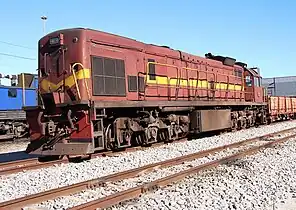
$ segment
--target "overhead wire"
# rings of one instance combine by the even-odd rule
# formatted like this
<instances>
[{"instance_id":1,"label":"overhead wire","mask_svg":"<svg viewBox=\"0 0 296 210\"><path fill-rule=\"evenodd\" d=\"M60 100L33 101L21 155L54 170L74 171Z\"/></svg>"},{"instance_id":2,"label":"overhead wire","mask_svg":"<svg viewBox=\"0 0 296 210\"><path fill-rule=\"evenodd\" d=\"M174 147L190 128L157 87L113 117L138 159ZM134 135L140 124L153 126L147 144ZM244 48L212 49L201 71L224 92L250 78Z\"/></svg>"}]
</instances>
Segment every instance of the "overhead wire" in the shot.
<instances>
[{"instance_id":1,"label":"overhead wire","mask_svg":"<svg viewBox=\"0 0 296 210\"><path fill-rule=\"evenodd\" d=\"M6 44L9 45L23 48L32 50L36 50L36 49L29 47L21 45L8 42L2 41L0 41L0 43Z\"/></svg>"},{"instance_id":2,"label":"overhead wire","mask_svg":"<svg viewBox=\"0 0 296 210\"><path fill-rule=\"evenodd\" d=\"M30 60L36 60L35 58L31 58L18 55L5 53L0 52L0 55L12 57L23 59ZM23 48L32 50L36 50L33 48L21 45L8 42L4 41L0 41L0 43L1 43L9 45Z\"/></svg>"},{"instance_id":3,"label":"overhead wire","mask_svg":"<svg viewBox=\"0 0 296 210\"><path fill-rule=\"evenodd\" d=\"M22 56L16 55L11 54L3 53L0 52L0 56L1 55L12 57L23 59L30 60L37 60L35 58L31 58Z\"/></svg>"}]
</instances>

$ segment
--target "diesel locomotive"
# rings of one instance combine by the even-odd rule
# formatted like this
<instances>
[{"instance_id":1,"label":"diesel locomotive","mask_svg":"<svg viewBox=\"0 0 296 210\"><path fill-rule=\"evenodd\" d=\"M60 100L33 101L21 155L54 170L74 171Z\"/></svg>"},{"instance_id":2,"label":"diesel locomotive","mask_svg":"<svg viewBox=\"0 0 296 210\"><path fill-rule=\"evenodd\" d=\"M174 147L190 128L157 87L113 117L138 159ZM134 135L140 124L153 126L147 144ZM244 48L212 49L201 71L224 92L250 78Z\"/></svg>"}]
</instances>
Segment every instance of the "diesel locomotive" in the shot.
<instances>
[{"instance_id":1,"label":"diesel locomotive","mask_svg":"<svg viewBox=\"0 0 296 210\"><path fill-rule=\"evenodd\" d=\"M220 130L234 130L247 128L271 122L267 99L264 89L261 85L261 77L257 68L250 68L244 63L230 57L214 55L209 52L203 57L172 49L170 47L147 44L128 38L100 31L83 28L73 28L56 31L42 37L38 44L39 55L38 62L38 106L24 106L30 130L30 143L27 148L27 153L61 158L64 154L70 157L86 155L101 151L118 149L140 145L150 145L156 142L170 142L188 135Z\"/></svg>"}]
</instances>

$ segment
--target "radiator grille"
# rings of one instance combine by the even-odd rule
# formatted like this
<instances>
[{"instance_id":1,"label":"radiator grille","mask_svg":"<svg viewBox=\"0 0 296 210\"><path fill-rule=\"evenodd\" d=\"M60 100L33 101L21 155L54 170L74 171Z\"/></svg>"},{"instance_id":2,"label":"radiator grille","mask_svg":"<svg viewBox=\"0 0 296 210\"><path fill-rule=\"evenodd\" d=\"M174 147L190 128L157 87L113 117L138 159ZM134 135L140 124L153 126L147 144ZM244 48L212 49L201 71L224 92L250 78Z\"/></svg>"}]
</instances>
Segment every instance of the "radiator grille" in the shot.
<instances>
[{"instance_id":1,"label":"radiator grille","mask_svg":"<svg viewBox=\"0 0 296 210\"><path fill-rule=\"evenodd\" d=\"M92 60L93 83L93 94L96 95L106 95L121 96L125 96L126 94L125 68L125 65L124 60L116 59L101 57L94 57L93 55Z\"/></svg>"}]
</instances>

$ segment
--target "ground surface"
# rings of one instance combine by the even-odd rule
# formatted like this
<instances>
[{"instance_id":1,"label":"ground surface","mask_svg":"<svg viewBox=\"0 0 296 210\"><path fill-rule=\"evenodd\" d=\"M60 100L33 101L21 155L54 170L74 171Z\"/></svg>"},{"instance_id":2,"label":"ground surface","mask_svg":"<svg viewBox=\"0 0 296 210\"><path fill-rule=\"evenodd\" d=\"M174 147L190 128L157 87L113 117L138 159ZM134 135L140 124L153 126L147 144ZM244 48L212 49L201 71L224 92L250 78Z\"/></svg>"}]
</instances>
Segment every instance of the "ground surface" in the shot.
<instances>
[{"instance_id":1,"label":"ground surface","mask_svg":"<svg viewBox=\"0 0 296 210\"><path fill-rule=\"evenodd\" d=\"M116 206L111 209L270 209L273 205L277 206L288 199L292 198L296 188L295 177L296 149L295 142L291 141L275 149L268 149L261 153L241 160L232 164L220 166L216 169L197 175L191 176L176 184L144 195L139 199L128 202L121 206ZM97 158L78 164L74 163L58 165L52 167L30 171L26 171L1 177L0 182L0 202L47 190L99 177L145 165L219 146L278 131L296 126L296 121L288 122L259 127L233 133L229 133L180 143L164 145L160 147L139 151L120 154L114 157ZM109 189L103 190L98 189L85 191L71 196L67 196L44 202L37 206L49 209L64 209L113 193L113 185ZM209 156L202 161L208 161L213 157ZM128 181L124 186L118 185L120 187L129 187ZM162 175L156 173L152 178ZM151 177L146 177L146 181L151 180ZM146 182L143 178L140 183Z\"/></svg>"}]
</instances>

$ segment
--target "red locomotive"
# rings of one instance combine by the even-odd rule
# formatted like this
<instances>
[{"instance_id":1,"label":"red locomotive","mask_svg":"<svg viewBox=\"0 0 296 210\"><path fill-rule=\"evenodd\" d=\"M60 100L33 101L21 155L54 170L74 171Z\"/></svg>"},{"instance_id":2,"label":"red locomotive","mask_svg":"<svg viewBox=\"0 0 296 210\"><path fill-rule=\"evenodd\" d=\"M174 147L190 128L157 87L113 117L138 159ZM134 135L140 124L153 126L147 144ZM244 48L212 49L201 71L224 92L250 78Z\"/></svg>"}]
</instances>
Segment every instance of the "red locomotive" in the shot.
<instances>
[{"instance_id":1,"label":"red locomotive","mask_svg":"<svg viewBox=\"0 0 296 210\"><path fill-rule=\"evenodd\" d=\"M76 28L57 31L44 36L39 42L39 60L38 64L39 80L39 107L25 107L30 128L31 141L27 148L28 153L39 154L47 156L59 156L64 155L73 156L89 154L99 151L128 147L136 145L148 145L161 141L172 141L191 133L201 133L215 130L240 129L266 123L268 115L268 108L264 90L261 86L261 77L256 69L247 68L247 65L229 57L215 56L210 53L206 54L205 58L174 50L168 47L142 43L135 40L91 29Z\"/></svg>"}]
</instances>

